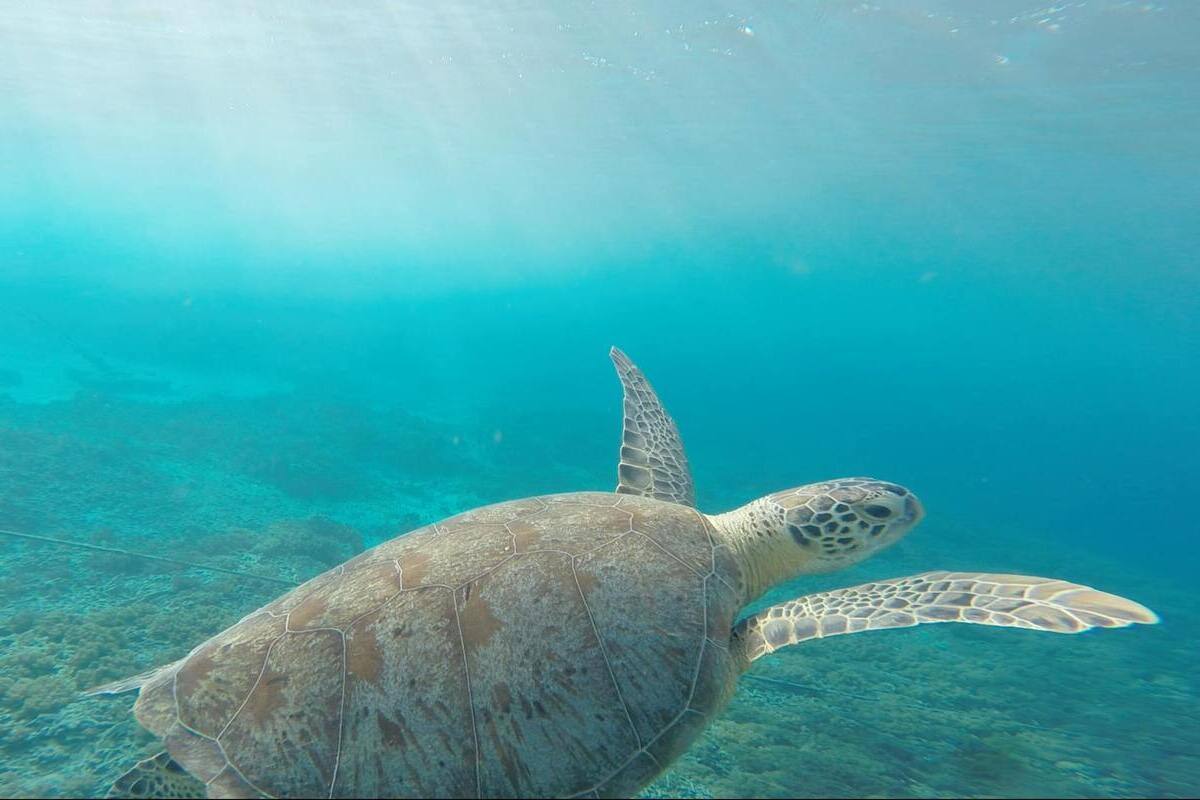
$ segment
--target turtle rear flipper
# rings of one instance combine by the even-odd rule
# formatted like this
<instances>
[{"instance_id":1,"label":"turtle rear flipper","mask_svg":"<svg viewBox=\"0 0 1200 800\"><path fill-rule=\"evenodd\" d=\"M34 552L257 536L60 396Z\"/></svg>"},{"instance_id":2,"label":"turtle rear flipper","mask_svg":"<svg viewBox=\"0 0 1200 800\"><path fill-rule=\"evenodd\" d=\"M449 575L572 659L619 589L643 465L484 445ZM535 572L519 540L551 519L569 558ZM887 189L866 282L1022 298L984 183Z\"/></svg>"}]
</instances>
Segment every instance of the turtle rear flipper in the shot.
<instances>
[{"instance_id":1,"label":"turtle rear flipper","mask_svg":"<svg viewBox=\"0 0 1200 800\"><path fill-rule=\"evenodd\" d=\"M202 782L188 773L164 751L141 761L114 782L106 794L106 798L201 798L206 796L206 787Z\"/></svg>"},{"instance_id":2,"label":"turtle rear flipper","mask_svg":"<svg viewBox=\"0 0 1200 800\"><path fill-rule=\"evenodd\" d=\"M112 694L119 694L141 689L143 685L147 683L164 668L160 666L135 675L85 690L82 694L89 696Z\"/></svg>"}]
</instances>

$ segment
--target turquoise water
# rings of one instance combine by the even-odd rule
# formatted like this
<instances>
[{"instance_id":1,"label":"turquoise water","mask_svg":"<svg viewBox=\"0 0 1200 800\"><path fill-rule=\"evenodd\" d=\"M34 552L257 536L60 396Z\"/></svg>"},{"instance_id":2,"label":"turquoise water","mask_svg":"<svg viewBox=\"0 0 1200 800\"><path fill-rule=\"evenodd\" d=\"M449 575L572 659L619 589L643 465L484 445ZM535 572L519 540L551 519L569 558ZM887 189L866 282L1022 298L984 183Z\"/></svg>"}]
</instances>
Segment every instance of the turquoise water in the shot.
<instances>
[{"instance_id":1,"label":"turquoise water","mask_svg":"<svg viewBox=\"0 0 1200 800\"><path fill-rule=\"evenodd\" d=\"M0 13L0 529L171 558L289 581L306 579L391 536L481 504L543 493L614 487L621 394L605 354L617 344L644 369L682 429L703 511L724 511L779 488L861 473L909 485L925 503L928 518L897 546L846 571L778 586L767 601L936 568L1063 577L1139 600L1162 616L1162 625L1064 636L953 624L838 638L784 650L755 663L730 707L648 793L690 796L1194 796L1200 789L1199 603L1194 592L1200 517L1200 274L1196 259L1200 205L1200 6L1180 2L799 2L355 4L352 9L320 3L8 4ZM1 535L0 552L0 796L93 796L157 745L129 715L130 697L80 698L79 690L175 659L284 590L269 581Z\"/></svg>"}]
</instances>

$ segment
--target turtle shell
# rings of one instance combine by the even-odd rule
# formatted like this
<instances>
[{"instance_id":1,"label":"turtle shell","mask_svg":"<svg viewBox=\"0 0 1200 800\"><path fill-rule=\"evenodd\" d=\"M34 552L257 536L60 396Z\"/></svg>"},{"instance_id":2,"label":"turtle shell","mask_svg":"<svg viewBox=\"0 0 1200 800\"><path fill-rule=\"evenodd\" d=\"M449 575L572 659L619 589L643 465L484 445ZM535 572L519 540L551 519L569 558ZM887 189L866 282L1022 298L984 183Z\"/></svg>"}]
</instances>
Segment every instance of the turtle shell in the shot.
<instances>
[{"instance_id":1,"label":"turtle shell","mask_svg":"<svg viewBox=\"0 0 1200 800\"><path fill-rule=\"evenodd\" d=\"M477 509L388 541L309 581L207 641L144 685L134 710L141 724L162 737L175 760L206 784L211 796L399 797L614 796L634 794L682 752L730 697L736 671L727 646L740 601L736 567L705 517L691 508L631 495L572 493L509 502Z\"/></svg>"}]
</instances>

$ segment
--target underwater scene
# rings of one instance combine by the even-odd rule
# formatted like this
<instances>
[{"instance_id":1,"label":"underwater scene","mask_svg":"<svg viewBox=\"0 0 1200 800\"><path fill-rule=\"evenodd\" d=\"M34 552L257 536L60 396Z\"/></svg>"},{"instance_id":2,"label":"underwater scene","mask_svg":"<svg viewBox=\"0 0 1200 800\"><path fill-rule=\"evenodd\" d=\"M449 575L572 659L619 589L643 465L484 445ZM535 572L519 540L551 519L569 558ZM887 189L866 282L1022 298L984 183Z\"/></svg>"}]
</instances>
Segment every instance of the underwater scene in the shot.
<instances>
[{"instance_id":1,"label":"underwater scene","mask_svg":"<svg viewBox=\"0 0 1200 800\"><path fill-rule=\"evenodd\" d=\"M0 5L0 797L116 796L1188 797L1200 794L1200 266L1200 5L1189 1L749 0L411 2L12 0Z\"/></svg>"}]
</instances>

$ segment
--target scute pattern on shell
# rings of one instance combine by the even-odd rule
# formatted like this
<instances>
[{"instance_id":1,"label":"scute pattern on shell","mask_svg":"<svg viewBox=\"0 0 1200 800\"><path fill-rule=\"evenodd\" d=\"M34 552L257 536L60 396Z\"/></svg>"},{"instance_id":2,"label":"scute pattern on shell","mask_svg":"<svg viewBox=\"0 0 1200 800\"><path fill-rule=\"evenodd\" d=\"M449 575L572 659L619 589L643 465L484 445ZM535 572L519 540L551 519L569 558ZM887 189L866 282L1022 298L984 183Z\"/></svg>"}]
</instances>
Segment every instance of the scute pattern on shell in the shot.
<instances>
[{"instance_id":1,"label":"scute pattern on shell","mask_svg":"<svg viewBox=\"0 0 1200 800\"><path fill-rule=\"evenodd\" d=\"M134 709L143 725L163 737L171 756L207 784L212 796L603 796L628 794L648 782L681 752L732 694L735 666L729 652L729 632L740 601L736 563L714 543L709 521L693 509L642 497L603 493L571 493L484 507L393 539L306 583L204 643L145 685Z\"/></svg>"}]
</instances>

